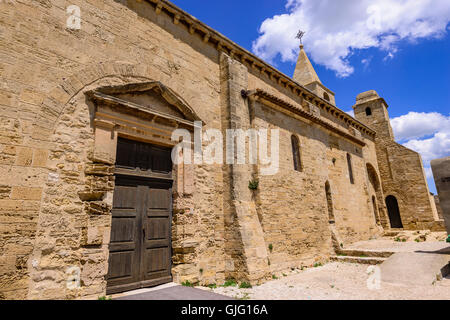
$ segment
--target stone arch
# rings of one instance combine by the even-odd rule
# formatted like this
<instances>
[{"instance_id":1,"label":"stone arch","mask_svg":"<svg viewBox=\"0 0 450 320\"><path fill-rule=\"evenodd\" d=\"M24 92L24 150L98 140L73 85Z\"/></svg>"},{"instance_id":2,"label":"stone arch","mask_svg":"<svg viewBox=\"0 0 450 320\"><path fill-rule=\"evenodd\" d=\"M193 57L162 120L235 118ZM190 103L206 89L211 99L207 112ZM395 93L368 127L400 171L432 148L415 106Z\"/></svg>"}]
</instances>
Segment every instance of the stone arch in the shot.
<instances>
[{"instance_id":1,"label":"stone arch","mask_svg":"<svg viewBox=\"0 0 450 320\"><path fill-rule=\"evenodd\" d=\"M377 224L386 227L388 226L385 212L383 204L384 204L383 194L381 185L381 181L377 172L374 166L370 163L366 163L366 167L369 187L369 196L372 208L374 213L374 217Z\"/></svg>"},{"instance_id":2,"label":"stone arch","mask_svg":"<svg viewBox=\"0 0 450 320\"><path fill-rule=\"evenodd\" d=\"M376 190L381 189L381 185L379 176L375 168L371 163L367 162L366 164L367 174L368 172L369 181L374 183L374 186Z\"/></svg>"},{"instance_id":3,"label":"stone arch","mask_svg":"<svg viewBox=\"0 0 450 320\"><path fill-rule=\"evenodd\" d=\"M178 97L173 90L161 84L169 81L164 75L148 68L121 62L112 62L90 66L69 77L51 91L41 106L39 115L33 124L32 139L49 148L49 155L45 172L49 176L43 187L42 200L39 210L34 248L28 261L29 271L31 280L28 290L28 298L45 297L51 299L59 297L61 292L66 292L68 299L91 295L96 296L104 294L106 282L101 271L107 271L107 259L105 255L109 234L107 230L111 222L110 212L112 201L112 191L114 187L114 175L109 164L93 161L92 154L94 147L94 129L88 123L91 117L88 100L85 93L91 90L112 86L141 85L155 84L170 98ZM84 115L84 122L73 126L85 125L81 150L87 150L79 159L59 161L60 157L66 156L66 150L58 150L65 132L69 139L77 134L71 131L59 132L62 125L70 124L69 113L75 109ZM65 266L80 270L81 277L86 289L67 291L66 286L67 271ZM52 276L54 286L47 288L40 281ZM68 254L62 258L59 253L64 251ZM61 181L72 181L65 186ZM177 104L182 99L175 98ZM58 292L58 296L53 296L54 292ZM68 191L69 185L74 187Z\"/></svg>"},{"instance_id":4,"label":"stone arch","mask_svg":"<svg viewBox=\"0 0 450 320\"><path fill-rule=\"evenodd\" d=\"M33 128L31 138L37 140L48 141L50 137L54 132L54 128L60 117L63 113L68 103L79 93L96 82L108 79L121 79L125 82L131 83L155 81L159 81L162 83L169 83L169 77L156 70L152 70L150 66L145 66L118 61L104 62L96 63L81 68L70 76L62 79L62 82L51 90L40 106L40 111L36 119L33 124Z\"/></svg>"}]
</instances>

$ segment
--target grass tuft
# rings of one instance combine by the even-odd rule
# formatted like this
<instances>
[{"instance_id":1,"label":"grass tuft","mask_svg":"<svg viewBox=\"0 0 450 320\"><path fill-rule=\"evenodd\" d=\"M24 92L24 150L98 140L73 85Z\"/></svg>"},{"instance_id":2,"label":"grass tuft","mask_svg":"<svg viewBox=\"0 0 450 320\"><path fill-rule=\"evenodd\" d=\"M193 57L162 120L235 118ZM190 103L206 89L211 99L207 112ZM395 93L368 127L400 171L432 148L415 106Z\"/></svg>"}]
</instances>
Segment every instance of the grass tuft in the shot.
<instances>
[{"instance_id":1,"label":"grass tuft","mask_svg":"<svg viewBox=\"0 0 450 320\"><path fill-rule=\"evenodd\" d=\"M252 288L252 285L250 283L246 282L242 282L239 286L239 288L244 289Z\"/></svg>"},{"instance_id":2,"label":"grass tuft","mask_svg":"<svg viewBox=\"0 0 450 320\"><path fill-rule=\"evenodd\" d=\"M190 287L194 287L194 284L192 283L188 280L185 281L181 283L183 285L181 286Z\"/></svg>"},{"instance_id":3,"label":"grass tuft","mask_svg":"<svg viewBox=\"0 0 450 320\"><path fill-rule=\"evenodd\" d=\"M223 283L222 287L233 287L237 286L237 284L236 280L232 279L227 279L229 280L226 280L224 284Z\"/></svg>"}]
</instances>

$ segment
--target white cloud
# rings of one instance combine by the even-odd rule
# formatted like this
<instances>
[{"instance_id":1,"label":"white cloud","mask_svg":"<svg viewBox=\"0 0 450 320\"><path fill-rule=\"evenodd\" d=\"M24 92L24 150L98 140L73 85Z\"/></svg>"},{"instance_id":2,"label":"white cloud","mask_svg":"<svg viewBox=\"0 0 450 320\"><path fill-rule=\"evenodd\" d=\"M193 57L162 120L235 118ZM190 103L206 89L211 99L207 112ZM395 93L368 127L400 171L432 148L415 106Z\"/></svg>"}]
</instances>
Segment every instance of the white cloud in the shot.
<instances>
[{"instance_id":1,"label":"white cloud","mask_svg":"<svg viewBox=\"0 0 450 320\"><path fill-rule=\"evenodd\" d=\"M437 133L431 138L422 140L416 139L410 140L403 144L405 146L420 153L424 161L428 164L431 160L448 156L450 155L450 131L448 128L445 130L443 130Z\"/></svg>"},{"instance_id":2,"label":"white cloud","mask_svg":"<svg viewBox=\"0 0 450 320\"><path fill-rule=\"evenodd\" d=\"M349 111L345 111L345 112L353 117L355 117L354 110L347 110Z\"/></svg>"},{"instance_id":3,"label":"white cloud","mask_svg":"<svg viewBox=\"0 0 450 320\"><path fill-rule=\"evenodd\" d=\"M430 136L442 131L450 130L450 117L436 112L428 113L409 112L408 114L391 119L391 124L395 134L396 139L400 141L417 139Z\"/></svg>"},{"instance_id":4,"label":"white cloud","mask_svg":"<svg viewBox=\"0 0 450 320\"><path fill-rule=\"evenodd\" d=\"M361 49L376 47L387 52L386 59L393 58L396 51L396 44L401 40L415 41L422 38L439 37L446 33L447 26L450 21L450 0L379 0L375 2L371 0L341 0L337 1L323 0L287 0L286 7L288 13L274 16L265 20L260 27L260 36L253 42L253 52L267 61L272 61L277 55L281 55L281 60L295 62L298 54L298 42L294 38L299 29L306 31L303 43L315 62L335 71L339 76L344 77L348 76L354 72L354 68L349 64L348 60L354 49Z\"/></svg>"},{"instance_id":5,"label":"white cloud","mask_svg":"<svg viewBox=\"0 0 450 320\"><path fill-rule=\"evenodd\" d=\"M368 69L373 58L373 56L370 56L370 57L362 59L361 62L361 63L363 66L364 70L367 70Z\"/></svg>"},{"instance_id":6,"label":"white cloud","mask_svg":"<svg viewBox=\"0 0 450 320\"><path fill-rule=\"evenodd\" d=\"M436 112L428 113L409 112L408 114L391 119L391 124L397 141L403 142L404 146L421 154L424 165L425 172L430 185L434 185L433 176L430 166L430 161L434 159L442 158L450 155L450 115L447 116Z\"/></svg>"}]
</instances>

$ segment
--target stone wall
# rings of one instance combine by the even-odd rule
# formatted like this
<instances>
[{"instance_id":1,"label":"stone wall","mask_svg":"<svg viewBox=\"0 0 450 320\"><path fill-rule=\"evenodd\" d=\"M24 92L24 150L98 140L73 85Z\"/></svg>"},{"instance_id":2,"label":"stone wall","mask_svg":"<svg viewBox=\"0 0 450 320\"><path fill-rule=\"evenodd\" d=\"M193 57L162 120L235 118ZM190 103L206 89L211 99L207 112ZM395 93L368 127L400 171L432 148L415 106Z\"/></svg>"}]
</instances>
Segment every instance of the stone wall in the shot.
<instances>
[{"instance_id":1,"label":"stone wall","mask_svg":"<svg viewBox=\"0 0 450 320\"><path fill-rule=\"evenodd\" d=\"M219 89L218 53L203 43L201 38L182 41L191 38L188 32L174 25L166 15L159 16L145 3L132 3L140 8L128 8L115 1L95 2L81 1L77 4L82 8L82 30L70 30L65 28L67 18L66 9L73 1L56 1L48 2L22 1L11 5L2 3L1 22L5 29L0 50L2 75L1 91L1 110L2 118L0 175L2 179L1 208L2 229L1 238L1 292L3 298L58 298L97 297L104 294L107 268L107 249L110 216L95 213L91 218L77 192L92 184L111 192L114 187L110 170L86 174L94 164L89 156L93 151L93 130L84 92L99 86L156 80L169 85L194 107L207 126L214 128L221 127L218 99ZM220 166L199 166L195 171L196 193L188 204L176 197L174 229L174 279L182 282L188 274L190 279L216 282L224 279L223 237L223 218L221 214L222 173ZM82 290L66 291L66 269L71 266L81 267ZM102 212L109 209L93 201L92 206ZM99 226L96 238L85 232Z\"/></svg>"},{"instance_id":2,"label":"stone wall","mask_svg":"<svg viewBox=\"0 0 450 320\"><path fill-rule=\"evenodd\" d=\"M281 128L282 168L276 177L260 177L260 191L253 193L248 190L248 182L258 171L253 166L194 165L190 168L175 168L174 213L172 232L173 242L173 275L176 282L188 280L202 284L221 283L229 276L254 283L266 280L272 271L326 258L331 252L331 234L326 211L325 182L330 182L336 219L336 228L344 244L368 238L379 232L371 205L367 163L371 163L377 172L373 137L359 133L366 146L355 147L353 143L312 123L295 120L277 112L263 110L263 106L255 106L258 115L252 123L248 102L241 95L241 90L261 88L296 104L339 129L357 135L347 116L310 97L305 108L298 88L283 79L260 73L244 59L237 60L231 49L225 54L219 53L222 44L209 41L209 34L202 36L156 5L145 1L99 1L77 0L31 1L0 2L0 24L2 28L0 47L0 111L1 115L0 138L0 220L0 299L57 299L96 298L105 294L112 198L114 187L114 145L100 149L98 139L116 139L117 135L101 130L92 119L96 107L85 94L100 87L158 81L173 90L189 104L204 122L204 129L248 128L252 126ZM296 132L301 142L304 172L293 172L289 136ZM81 7L81 30L66 29L67 7L73 4ZM193 172L193 191L187 192L179 186L185 169ZM350 186L346 160L346 153L352 154L355 183ZM80 270L81 286L73 291L70 285L77 277Z\"/></svg>"},{"instance_id":3,"label":"stone wall","mask_svg":"<svg viewBox=\"0 0 450 320\"><path fill-rule=\"evenodd\" d=\"M358 96L357 103L354 107L356 120L357 119L376 131L377 135L375 141L378 165L385 197L389 196L393 196L397 199L399 206L401 219L405 229L415 230L428 229L438 230L442 229L442 225L434 219L432 208L429 195L429 190L425 175L421 158L419 154L395 142L393 132L389 120L386 102L374 91L369 91ZM369 107L371 114L365 114Z\"/></svg>"},{"instance_id":4,"label":"stone wall","mask_svg":"<svg viewBox=\"0 0 450 320\"><path fill-rule=\"evenodd\" d=\"M369 199L369 190L366 165L362 149L344 139L332 136L325 130L269 108L258 102L255 106L254 128L280 129L280 165L279 172L273 176L259 176L259 187L255 193L258 215L264 230L264 236L266 247L271 249L269 253L271 271L279 272L324 260L333 252L332 239L329 223L325 185L328 180L331 187L333 208L337 233L340 237L342 246L378 235L381 230L377 225ZM294 170L291 140L293 134L299 137L302 169L300 173ZM350 184L346 154L351 153L355 184ZM333 145L330 140L338 143Z\"/></svg>"}]
</instances>

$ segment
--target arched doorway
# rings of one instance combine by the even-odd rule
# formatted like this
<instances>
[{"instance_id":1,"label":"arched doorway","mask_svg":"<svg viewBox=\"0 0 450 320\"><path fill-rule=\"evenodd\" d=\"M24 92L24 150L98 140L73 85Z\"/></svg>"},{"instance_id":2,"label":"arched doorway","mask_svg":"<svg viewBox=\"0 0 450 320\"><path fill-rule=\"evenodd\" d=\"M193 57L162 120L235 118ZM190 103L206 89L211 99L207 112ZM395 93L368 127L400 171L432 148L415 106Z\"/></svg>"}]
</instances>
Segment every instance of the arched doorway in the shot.
<instances>
[{"instance_id":1,"label":"arched doorway","mask_svg":"<svg viewBox=\"0 0 450 320\"><path fill-rule=\"evenodd\" d=\"M392 228L403 228L403 225L401 220L399 208L397 199L393 196L391 195L386 198L386 204L388 211L390 222Z\"/></svg>"},{"instance_id":2,"label":"arched doorway","mask_svg":"<svg viewBox=\"0 0 450 320\"><path fill-rule=\"evenodd\" d=\"M101 87L85 93L95 107L93 114L95 129L94 146L95 164L106 160L115 164L111 169L114 174L112 198L112 208L107 207L111 220L110 224L105 226L110 232L107 255L106 294L110 294L172 282L173 239L180 235L171 227L180 219L173 219L173 189L177 190L179 195L190 194L191 191L186 192L184 182L188 174L193 174L192 168L185 167L183 160L175 166L172 160L172 149L176 143L171 135L176 128L183 128L192 134L198 117L190 107L169 88L158 82L150 82ZM103 188L109 191L109 184Z\"/></svg>"}]
</instances>

